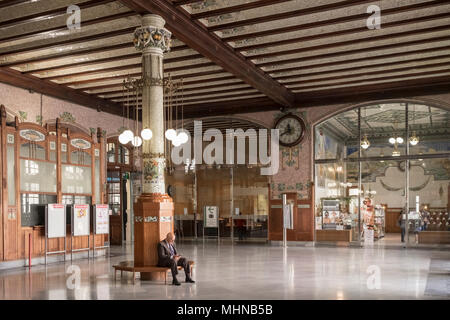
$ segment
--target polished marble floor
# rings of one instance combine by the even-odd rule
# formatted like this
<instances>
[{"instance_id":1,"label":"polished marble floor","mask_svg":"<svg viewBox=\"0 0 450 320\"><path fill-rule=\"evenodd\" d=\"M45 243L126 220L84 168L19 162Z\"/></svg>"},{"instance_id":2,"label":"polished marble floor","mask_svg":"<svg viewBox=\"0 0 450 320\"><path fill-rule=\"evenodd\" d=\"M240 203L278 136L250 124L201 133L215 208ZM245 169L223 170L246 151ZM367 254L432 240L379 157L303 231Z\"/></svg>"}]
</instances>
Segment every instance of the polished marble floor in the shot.
<instances>
[{"instance_id":1,"label":"polished marble floor","mask_svg":"<svg viewBox=\"0 0 450 320\"><path fill-rule=\"evenodd\" d=\"M286 299L450 299L450 250L395 249L377 248L310 247L290 247L286 249L265 244L243 244L218 243L215 240L177 243L179 251L188 258L197 261L194 276L197 284L182 283L180 287L166 285L162 282L150 282L137 280L134 286L130 274L125 274L114 283L112 265L122 261L132 259L132 246L112 247L109 258L99 257L94 260L83 259L70 262L53 263L47 266L40 265L30 268L19 268L0 271L0 299L252 299L263 300ZM184 281L184 275L180 274L180 279Z\"/></svg>"}]
</instances>

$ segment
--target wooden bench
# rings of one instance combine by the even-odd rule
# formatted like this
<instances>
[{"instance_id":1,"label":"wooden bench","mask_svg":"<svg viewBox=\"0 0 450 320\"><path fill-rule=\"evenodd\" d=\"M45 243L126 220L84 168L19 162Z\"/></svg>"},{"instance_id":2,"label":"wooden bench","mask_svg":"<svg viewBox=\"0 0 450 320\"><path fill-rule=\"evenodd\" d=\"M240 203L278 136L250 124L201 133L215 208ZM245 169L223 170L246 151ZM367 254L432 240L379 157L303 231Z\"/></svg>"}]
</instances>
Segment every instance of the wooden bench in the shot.
<instances>
[{"instance_id":1,"label":"wooden bench","mask_svg":"<svg viewBox=\"0 0 450 320\"><path fill-rule=\"evenodd\" d=\"M142 266L140 267L134 266L134 261L123 261L118 264L113 266L114 270L114 281L116 281L116 277L117 271L121 271L121 278L123 274L123 271L128 272L133 272L133 285L135 282L136 272L157 272L164 273L165 283L167 285L167 273L171 270L169 267L149 266ZM191 275L193 274L194 261L188 261ZM178 270L182 270L182 266L178 266Z\"/></svg>"}]
</instances>

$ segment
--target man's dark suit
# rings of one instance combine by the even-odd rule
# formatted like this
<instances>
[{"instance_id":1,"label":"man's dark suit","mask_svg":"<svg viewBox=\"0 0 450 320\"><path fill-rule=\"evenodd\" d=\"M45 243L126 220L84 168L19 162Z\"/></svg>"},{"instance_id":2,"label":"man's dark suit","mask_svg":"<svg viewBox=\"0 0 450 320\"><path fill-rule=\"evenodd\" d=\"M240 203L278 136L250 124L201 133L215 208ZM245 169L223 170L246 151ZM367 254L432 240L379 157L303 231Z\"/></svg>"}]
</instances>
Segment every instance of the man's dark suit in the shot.
<instances>
[{"instance_id":1,"label":"man's dark suit","mask_svg":"<svg viewBox=\"0 0 450 320\"><path fill-rule=\"evenodd\" d=\"M182 266L188 279L190 276L190 269L189 264L186 258L180 257L177 262L173 258L169 245L164 239L158 245L158 266L163 267L171 267L172 276L175 277L178 273L177 266ZM175 245L172 245L173 250L175 256L177 252Z\"/></svg>"}]
</instances>

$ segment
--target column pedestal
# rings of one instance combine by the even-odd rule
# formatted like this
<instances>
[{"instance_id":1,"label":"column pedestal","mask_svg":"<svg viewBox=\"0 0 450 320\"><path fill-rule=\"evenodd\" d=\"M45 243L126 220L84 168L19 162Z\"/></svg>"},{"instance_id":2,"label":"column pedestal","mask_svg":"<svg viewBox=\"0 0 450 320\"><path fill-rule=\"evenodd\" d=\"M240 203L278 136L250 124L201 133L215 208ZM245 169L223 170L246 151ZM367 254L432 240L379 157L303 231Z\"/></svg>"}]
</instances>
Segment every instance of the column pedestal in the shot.
<instances>
[{"instance_id":1,"label":"column pedestal","mask_svg":"<svg viewBox=\"0 0 450 320\"><path fill-rule=\"evenodd\" d=\"M158 262L158 256L157 247L158 243L164 239L168 233L174 231L173 221L174 205L171 197L166 194L151 194L147 193L140 196L137 202L134 206L135 216L134 228L135 232L134 261L134 265L138 267L141 266L156 266ZM158 273L141 273L141 280L164 280L163 276Z\"/></svg>"}]
</instances>

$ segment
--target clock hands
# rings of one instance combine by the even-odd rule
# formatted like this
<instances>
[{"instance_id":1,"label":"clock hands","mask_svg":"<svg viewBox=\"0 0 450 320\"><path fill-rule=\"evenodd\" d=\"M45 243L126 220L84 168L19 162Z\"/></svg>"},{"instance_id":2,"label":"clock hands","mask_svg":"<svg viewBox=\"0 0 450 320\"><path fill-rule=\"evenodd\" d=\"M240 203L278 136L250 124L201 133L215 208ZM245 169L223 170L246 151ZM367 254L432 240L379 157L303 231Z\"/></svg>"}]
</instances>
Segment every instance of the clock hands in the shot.
<instances>
[{"instance_id":1,"label":"clock hands","mask_svg":"<svg viewBox=\"0 0 450 320\"><path fill-rule=\"evenodd\" d=\"M291 128L289 122L287 125L287 128L285 132L284 132L279 136L285 135L283 134L291 133Z\"/></svg>"}]
</instances>

